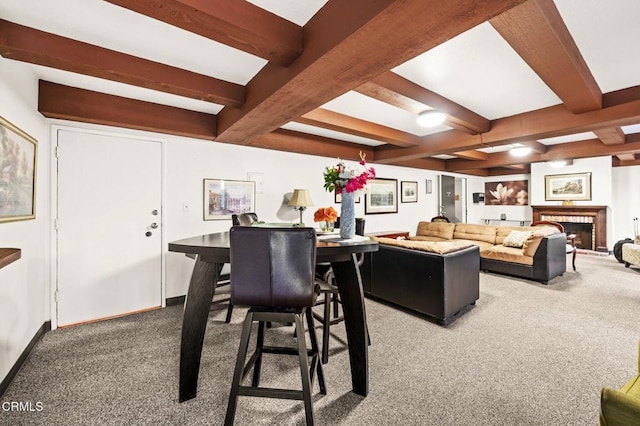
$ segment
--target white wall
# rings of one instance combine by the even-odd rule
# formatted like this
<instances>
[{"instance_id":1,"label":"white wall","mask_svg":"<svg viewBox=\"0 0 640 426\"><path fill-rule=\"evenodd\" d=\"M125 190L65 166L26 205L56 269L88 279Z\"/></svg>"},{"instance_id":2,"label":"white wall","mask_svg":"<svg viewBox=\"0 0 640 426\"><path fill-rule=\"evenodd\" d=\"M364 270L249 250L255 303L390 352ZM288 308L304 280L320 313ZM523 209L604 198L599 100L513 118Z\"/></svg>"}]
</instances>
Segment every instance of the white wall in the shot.
<instances>
[{"instance_id":1,"label":"white wall","mask_svg":"<svg viewBox=\"0 0 640 426\"><path fill-rule=\"evenodd\" d=\"M340 205L334 203L334 195L323 190L323 168L337 164L337 158L311 156L175 137L166 137L166 148L167 196L165 202L165 234L168 241L210 232L227 231L231 225L230 220L214 221L203 221L203 202L202 187L204 178L247 180L249 173L259 173L263 182L262 192L256 195L256 212L261 220L268 222L299 221L299 213L283 204L295 188L309 189L314 206L303 213L303 220L307 225L314 226L313 213L317 208L332 206L339 212ZM436 172L394 166L370 164L375 168L378 177L397 179L399 192L401 181L418 181L418 203L398 203L398 214L364 215L364 198L356 206L356 216L366 218L366 231L405 230L413 234L419 220L427 220L437 214ZM167 253L167 298L185 294L193 261L180 254ZM426 194L426 178L434 181L433 194ZM357 161L351 161L352 166L357 166Z\"/></svg>"},{"instance_id":2,"label":"white wall","mask_svg":"<svg viewBox=\"0 0 640 426\"><path fill-rule=\"evenodd\" d=\"M37 78L23 65L0 57L0 115L38 141L38 156L36 202L36 219L27 221L0 223L0 247L21 248L22 258L0 270L0 381L5 377L42 324L49 319L49 283L48 276L49 254L49 179L49 147L43 118L37 111Z\"/></svg>"}]
</instances>

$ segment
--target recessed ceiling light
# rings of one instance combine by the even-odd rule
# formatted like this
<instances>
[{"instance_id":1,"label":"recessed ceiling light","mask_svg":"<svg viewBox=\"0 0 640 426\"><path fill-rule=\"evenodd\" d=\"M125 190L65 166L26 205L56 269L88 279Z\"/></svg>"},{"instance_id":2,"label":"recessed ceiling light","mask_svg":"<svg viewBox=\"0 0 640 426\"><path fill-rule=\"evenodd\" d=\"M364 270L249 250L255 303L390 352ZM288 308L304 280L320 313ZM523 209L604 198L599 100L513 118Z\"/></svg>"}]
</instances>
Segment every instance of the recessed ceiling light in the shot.
<instances>
[{"instance_id":1,"label":"recessed ceiling light","mask_svg":"<svg viewBox=\"0 0 640 426\"><path fill-rule=\"evenodd\" d=\"M523 147L514 148L510 150L510 154L519 157L525 156L529 154L532 150L530 147L523 146Z\"/></svg>"},{"instance_id":2,"label":"recessed ceiling light","mask_svg":"<svg viewBox=\"0 0 640 426\"><path fill-rule=\"evenodd\" d=\"M555 168L560 168L564 167L568 165L572 165L574 161L570 160L555 160L553 161L548 161L547 163L550 167Z\"/></svg>"},{"instance_id":3,"label":"recessed ceiling light","mask_svg":"<svg viewBox=\"0 0 640 426\"><path fill-rule=\"evenodd\" d=\"M435 127L443 123L447 116L443 113L435 110L429 110L420 113L417 118L417 123L424 127Z\"/></svg>"}]
</instances>

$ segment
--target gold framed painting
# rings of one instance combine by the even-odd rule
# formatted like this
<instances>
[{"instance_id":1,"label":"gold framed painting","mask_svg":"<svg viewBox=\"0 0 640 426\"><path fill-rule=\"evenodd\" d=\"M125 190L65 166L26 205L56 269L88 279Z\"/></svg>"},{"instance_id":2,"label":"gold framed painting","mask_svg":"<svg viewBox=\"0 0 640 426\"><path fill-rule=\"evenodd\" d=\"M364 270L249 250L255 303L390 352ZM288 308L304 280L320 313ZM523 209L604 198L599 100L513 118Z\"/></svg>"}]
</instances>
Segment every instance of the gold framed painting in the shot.
<instances>
[{"instance_id":1,"label":"gold framed painting","mask_svg":"<svg viewBox=\"0 0 640 426\"><path fill-rule=\"evenodd\" d=\"M37 155L37 141L32 137L2 117L0 117L0 222L5 222L35 219L36 185Z\"/></svg>"},{"instance_id":2,"label":"gold framed painting","mask_svg":"<svg viewBox=\"0 0 640 426\"><path fill-rule=\"evenodd\" d=\"M545 175L545 201L576 201L581 200L588 201L592 199L591 188L591 173L576 173L572 174L552 175Z\"/></svg>"}]
</instances>

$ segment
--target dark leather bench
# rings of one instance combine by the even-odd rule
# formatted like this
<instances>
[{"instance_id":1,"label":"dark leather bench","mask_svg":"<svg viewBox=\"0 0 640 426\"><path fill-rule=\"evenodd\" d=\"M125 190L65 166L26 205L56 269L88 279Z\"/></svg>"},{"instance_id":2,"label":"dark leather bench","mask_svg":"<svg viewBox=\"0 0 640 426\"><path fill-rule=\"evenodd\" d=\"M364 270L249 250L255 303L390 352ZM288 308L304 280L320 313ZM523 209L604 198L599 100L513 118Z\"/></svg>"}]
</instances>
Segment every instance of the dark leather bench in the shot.
<instances>
[{"instance_id":1,"label":"dark leather bench","mask_svg":"<svg viewBox=\"0 0 640 426\"><path fill-rule=\"evenodd\" d=\"M367 254L362 270L363 285L366 296L385 301L423 315L442 325L447 325L464 313L479 299L479 275L480 265L479 248L474 246L443 254L429 252L380 244L379 251Z\"/></svg>"}]
</instances>

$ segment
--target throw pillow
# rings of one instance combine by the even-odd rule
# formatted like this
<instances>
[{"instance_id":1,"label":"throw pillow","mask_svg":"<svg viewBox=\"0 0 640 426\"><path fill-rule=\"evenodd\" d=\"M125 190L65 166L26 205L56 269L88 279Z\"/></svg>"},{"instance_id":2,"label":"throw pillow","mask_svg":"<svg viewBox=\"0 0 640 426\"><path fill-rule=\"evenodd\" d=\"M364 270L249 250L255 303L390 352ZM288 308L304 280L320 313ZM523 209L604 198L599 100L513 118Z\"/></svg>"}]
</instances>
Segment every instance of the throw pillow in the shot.
<instances>
[{"instance_id":1,"label":"throw pillow","mask_svg":"<svg viewBox=\"0 0 640 426\"><path fill-rule=\"evenodd\" d=\"M527 239L532 235L532 231L522 231L512 230L503 241L503 246L510 247L518 248L522 248Z\"/></svg>"}]
</instances>

